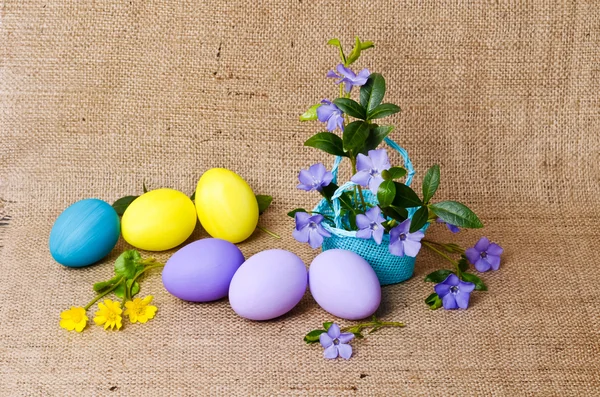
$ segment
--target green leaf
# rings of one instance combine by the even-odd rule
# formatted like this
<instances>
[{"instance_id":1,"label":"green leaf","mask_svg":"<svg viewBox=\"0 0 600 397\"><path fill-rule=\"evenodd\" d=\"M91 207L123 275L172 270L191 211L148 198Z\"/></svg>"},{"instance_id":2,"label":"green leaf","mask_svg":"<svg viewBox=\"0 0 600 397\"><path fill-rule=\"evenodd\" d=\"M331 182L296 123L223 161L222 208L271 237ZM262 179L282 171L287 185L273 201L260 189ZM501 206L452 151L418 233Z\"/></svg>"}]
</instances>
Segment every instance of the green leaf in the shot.
<instances>
[{"instance_id":1,"label":"green leaf","mask_svg":"<svg viewBox=\"0 0 600 397\"><path fill-rule=\"evenodd\" d=\"M405 168L399 167L393 167L388 170L384 170L381 174L383 179L386 180L390 180L399 179L405 176L407 172Z\"/></svg>"},{"instance_id":2,"label":"green leaf","mask_svg":"<svg viewBox=\"0 0 600 397\"><path fill-rule=\"evenodd\" d=\"M411 220L409 232L413 233L419 230L427 223L428 217L428 210L427 206L422 206L416 211Z\"/></svg>"},{"instance_id":3,"label":"green leaf","mask_svg":"<svg viewBox=\"0 0 600 397\"><path fill-rule=\"evenodd\" d=\"M396 188L393 181L385 180L380 185L377 192L377 198L379 202L380 207L387 207L391 205L395 197L396 193Z\"/></svg>"},{"instance_id":4,"label":"green leaf","mask_svg":"<svg viewBox=\"0 0 600 397\"><path fill-rule=\"evenodd\" d=\"M319 330L314 330L305 335L304 340L307 344L310 344L319 342L319 338L321 334L325 333L326 331L322 329L317 329Z\"/></svg>"},{"instance_id":5,"label":"green leaf","mask_svg":"<svg viewBox=\"0 0 600 397\"><path fill-rule=\"evenodd\" d=\"M139 197L140 196L126 196L121 198L120 198L113 203L112 206L114 208L118 215L122 216L128 207L135 199Z\"/></svg>"},{"instance_id":6,"label":"green leaf","mask_svg":"<svg viewBox=\"0 0 600 397\"><path fill-rule=\"evenodd\" d=\"M409 187L402 183L394 182L396 189L396 194L395 198L393 202L394 205L403 208L408 208L421 206L423 203L418 197L416 193Z\"/></svg>"},{"instance_id":7,"label":"green leaf","mask_svg":"<svg viewBox=\"0 0 600 397\"><path fill-rule=\"evenodd\" d=\"M369 112L377 107L382 101L386 91L385 80L381 74L377 73L372 73L366 83L361 87L360 92L360 102L363 107Z\"/></svg>"},{"instance_id":8,"label":"green leaf","mask_svg":"<svg viewBox=\"0 0 600 397\"><path fill-rule=\"evenodd\" d=\"M298 212L309 212L302 208L297 208L287 213L287 215L293 218L295 218L295 214Z\"/></svg>"},{"instance_id":9,"label":"green leaf","mask_svg":"<svg viewBox=\"0 0 600 397\"><path fill-rule=\"evenodd\" d=\"M367 49L372 48L374 47L374 43L371 41L366 41L361 43L361 50L363 51Z\"/></svg>"},{"instance_id":10,"label":"green leaf","mask_svg":"<svg viewBox=\"0 0 600 397\"><path fill-rule=\"evenodd\" d=\"M194 201L195 200L195 196L196 192L194 191L190 197L190 200Z\"/></svg>"},{"instance_id":11,"label":"green leaf","mask_svg":"<svg viewBox=\"0 0 600 397\"><path fill-rule=\"evenodd\" d=\"M427 275L425 279L426 282L430 282L437 283L443 282L449 275L455 273L450 270L442 269L433 272Z\"/></svg>"},{"instance_id":12,"label":"green leaf","mask_svg":"<svg viewBox=\"0 0 600 397\"><path fill-rule=\"evenodd\" d=\"M353 100L349 98L338 98L333 100L333 103L341 109L345 113L352 117L364 120L366 117L366 112L364 108L360 104Z\"/></svg>"},{"instance_id":13,"label":"green leaf","mask_svg":"<svg viewBox=\"0 0 600 397\"><path fill-rule=\"evenodd\" d=\"M364 147L363 154L367 154L368 151L376 149L391 132L394 127L392 126L380 126L376 124L372 124L369 133L369 137L368 137Z\"/></svg>"},{"instance_id":14,"label":"green leaf","mask_svg":"<svg viewBox=\"0 0 600 397\"><path fill-rule=\"evenodd\" d=\"M400 112L400 108L396 105L388 103L384 104L381 104L376 107L368 112L367 117L370 120L377 119L389 116L396 113Z\"/></svg>"},{"instance_id":15,"label":"green leaf","mask_svg":"<svg viewBox=\"0 0 600 397\"><path fill-rule=\"evenodd\" d=\"M137 265L141 260L141 256L139 252L135 250L127 250L122 253L116 260L114 266L115 274L119 276L123 276L128 279L133 278L137 271Z\"/></svg>"},{"instance_id":16,"label":"green leaf","mask_svg":"<svg viewBox=\"0 0 600 397\"><path fill-rule=\"evenodd\" d=\"M331 326L334 323L332 322L327 322L323 323L323 326L326 331L328 331Z\"/></svg>"},{"instance_id":17,"label":"green leaf","mask_svg":"<svg viewBox=\"0 0 600 397\"><path fill-rule=\"evenodd\" d=\"M469 264L466 257L462 256L457 263L458 263L458 267L461 273L462 271L463 273L467 271L469 267Z\"/></svg>"},{"instance_id":18,"label":"green leaf","mask_svg":"<svg viewBox=\"0 0 600 397\"><path fill-rule=\"evenodd\" d=\"M475 284L475 290L482 291L488 291L487 287L479 277L473 274L467 273L463 273L462 276L462 280L464 281L471 282Z\"/></svg>"},{"instance_id":19,"label":"green leaf","mask_svg":"<svg viewBox=\"0 0 600 397\"><path fill-rule=\"evenodd\" d=\"M339 52L342 63L346 64L346 58L343 51L342 46L339 40L340 39L335 38L334 39L330 39L327 43L329 45L331 45L339 48Z\"/></svg>"},{"instance_id":20,"label":"green leaf","mask_svg":"<svg viewBox=\"0 0 600 397\"><path fill-rule=\"evenodd\" d=\"M382 212L388 217L393 219L400 223L407 219L408 217L408 211L404 208L397 207L393 206L388 206L390 207L385 207L381 208Z\"/></svg>"},{"instance_id":21,"label":"green leaf","mask_svg":"<svg viewBox=\"0 0 600 397\"><path fill-rule=\"evenodd\" d=\"M349 151L359 151L364 145L369 135L370 128L369 124L363 121L354 121L346 126L343 135L343 146L344 150Z\"/></svg>"},{"instance_id":22,"label":"green leaf","mask_svg":"<svg viewBox=\"0 0 600 397\"><path fill-rule=\"evenodd\" d=\"M273 197L268 195L256 195L256 199L258 204L259 210L259 215L263 213L267 210L271 203L273 199Z\"/></svg>"},{"instance_id":23,"label":"green leaf","mask_svg":"<svg viewBox=\"0 0 600 397\"><path fill-rule=\"evenodd\" d=\"M328 132L322 132L313 136L307 140L304 144L304 146L314 147L323 151L330 154L338 156L347 156L347 153L344 152L342 139L335 134Z\"/></svg>"},{"instance_id":24,"label":"green leaf","mask_svg":"<svg viewBox=\"0 0 600 397\"><path fill-rule=\"evenodd\" d=\"M147 193L148 191L147 186L146 188L145 179L143 182L143 193Z\"/></svg>"},{"instance_id":25,"label":"green leaf","mask_svg":"<svg viewBox=\"0 0 600 397\"><path fill-rule=\"evenodd\" d=\"M114 291L114 294L118 297L122 299L124 298L125 294L125 283L121 283ZM133 287L131 291L131 297L132 297L139 293L140 289L140 284L136 281L133 285ZM128 281L127 279L127 284L128 288L131 287L131 282L134 280L129 279Z\"/></svg>"},{"instance_id":26,"label":"green leaf","mask_svg":"<svg viewBox=\"0 0 600 397\"><path fill-rule=\"evenodd\" d=\"M312 106L304 113L300 116L300 121L306 121L317 120L317 108L321 106L321 102Z\"/></svg>"},{"instance_id":27,"label":"green leaf","mask_svg":"<svg viewBox=\"0 0 600 397\"><path fill-rule=\"evenodd\" d=\"M463 204L455 201L443 201L438 203L429 205L429 208L439 217L444 221L453 225L464 228L481 228L483 225L477 216L467 207Z\"/></svg>"},{"instance_id":28,"label":"green leaf","mask_svg":"<svg viewBox=\"0 0 600 397\"><path fill-rule=\"evenodd\" d=\"M425 303L429 306L431 310L435 310L441 307L442 307L442 302L437 293L434 293L430 295L425 299Z\"/></svg>"},{"instance_id":29,"label":"green leaf","mask_svg":"<svg viewBox=\"0 0 600 397\"><path fill-rule=\"evenodd\" d=\"M423 182L422 191L423 189L423 199L424 203L428 203L434 195L438 188L440 181L440 166L436 164L429 168L424 177Z\"/></svg>"},{"instance_id":30,"label":"green leaf","mask_svg":"<svg viewBox=\"0 0 600 397\"><path fill-rule=\"evenodd\" d=\"M348 56L346 61L344 66L348 66L355 62L359 58L361 53L362 47L360 40L357 36L355 39L355 45L353 49Z\"/></svg>"},{"instance_id":31,"label":"green leaf","mask_svg":"<svg viewBox=\"0 0 600 397\"><path fill-rule=\"evenodd\" d=\"M114 285L117 281L121 279L121 276L116 275L116 276L109 280L101 282L95 283L93 286L93 290L96 292L100 293L105 291Z\"/></svg>"}]
</instances>

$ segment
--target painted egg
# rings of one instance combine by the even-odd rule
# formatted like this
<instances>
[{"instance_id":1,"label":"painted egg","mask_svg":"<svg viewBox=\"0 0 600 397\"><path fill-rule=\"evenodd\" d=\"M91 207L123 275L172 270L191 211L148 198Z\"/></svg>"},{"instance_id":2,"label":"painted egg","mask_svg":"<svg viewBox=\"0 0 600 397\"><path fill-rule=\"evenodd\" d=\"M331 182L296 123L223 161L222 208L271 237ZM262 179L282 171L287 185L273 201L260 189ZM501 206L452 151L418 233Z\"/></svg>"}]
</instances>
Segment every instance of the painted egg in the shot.
<instances>
[{"instance_id":1,"label":"painted egg","mask_svg":"<svg viewBox=\"0 0 600 397\"><path fill-rule=\"evenodd\" d=\"M137 248L150 251L164 251L175 247L183 243L192 233L196 224L196 213L193 202L185 194L172 189L162 188L145 193L133 201L125 211L122 218L122 233L124 238L128 243Z\"/></svg>"},{"instance_id":2,"label":"painted egg","mask_svg":"<svg viewBox=\"0 0 600 397\"><path fill-rule=\"evenodd\" d=\"M162 272L162 281L167 291L176 297L187 301L200 302L205 302L217 300L227 296L229 289L230 283L235 273L244 261L244 256L237 246L224 240L207 238L190 243L177 251L167 262Z\"/></svg>"},{"instance_id":3,"label":"painted egg","mask_svg":"<svg viewBox=\"0 0 600 397\"><path fill-rule=\"evenodd\" d=\"M204 229L213 237L223 239L235 243L241 242L249 237L255 231L258 221L259 211L255 195L249 185L239 176L230 170L219 168L214 168L205 172L198 182L195 195L195 201L198 218Z\"/></svg>"},{"instance_id":4,"label":"painted egg","mask_svg":"<svg viewBox=\"0 0 600 397\"><path fill-rule=\"evenodd\" d=\"M231 282L229 290L229 300L232 308L239 316L252 320L269 320L280 316L288 312L300 302L306 290L307 284L307 274L305 265L299 257L288 251L275 249L260 252L249 258L236 272Z\"/></svg>"},{"instance_id":5,"label":"painted egg","mask_svg":"<svg viewBox=\"0 0 600 397\"><path fill-rule=\"evenodd\" d=\"M110 204L98 199L86 199L74 203L59 215L52 228L49 239L49 247L52 257L60 264L70 267L81 267L90 265L100 260L110 253L118 241L120 230L119 217Z\"/></svg>"},{"instance_id":6,"label":"painted egg","mask_svg":"<svg viewBox=\"0 0 600 397\"><path fill-rule=\"evenodd\" d=\"M312 262L309 269L309 286L312 296L321 307L332 315L349 320L358 320L371 316L379 306L381 298L381 286L374 271L367 261L354 252L338 249L332 249L322 252Z\"/></svg>"}]
</instances>

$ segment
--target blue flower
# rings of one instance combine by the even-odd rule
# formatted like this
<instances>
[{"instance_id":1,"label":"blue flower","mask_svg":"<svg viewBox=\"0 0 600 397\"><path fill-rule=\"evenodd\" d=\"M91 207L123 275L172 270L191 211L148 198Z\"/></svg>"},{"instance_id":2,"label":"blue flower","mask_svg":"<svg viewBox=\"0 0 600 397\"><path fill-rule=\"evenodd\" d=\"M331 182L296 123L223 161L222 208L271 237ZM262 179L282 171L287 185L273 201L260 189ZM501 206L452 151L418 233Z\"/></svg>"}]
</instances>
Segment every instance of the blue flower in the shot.
<instances>
[{"instance_id":1,"label":"blue flower","mask_svg":"<svg viewBox=\"0 0 600 397\"><path fill-rule=\"evenodd\" d=\"M322 227L321 223L324 219L322 215L311 215L305 212L297 212L295 215L296 226L293 232L293 236L298 242L307 243L314 249L315 249L321 246L325 237L330 237L331 235Z\"/></svg>"},{"instance_id":2,"label":"blue flower","mask_svg":"<svg viewBox=\"0 0 600 397\"><path fill-rule=\"evenodd\" d=\"M356 234L357 238L368 239L373 238L377 244L381 244L384 232L384 228L381 223L385 221L385 217L381 216L381 212L380 207L376 206L371 208L363 214L358 214L356 217L356 223L359 229Z\"/></svg>"},{"instance_id":3,"label":"blue flower","mask_svg":"<svg viewBox=\"0 0 600 397\"><path fill-rule=\"evenodd\" d=\"M461 281L456 275L452 273L441 283L436 285L434 288L436 292L442 301L444 309L451 310L459 308L463 309L467 309L469 302L471 292L475 289L475 283Z\"/></svg>"},{"instance_id":4,"label":"blue flower","mask_svg":"<svg viewBox=\"0 0 600 397\"><path fill-rule=\"evenodd\" d=\"M317 108L317 117L319 121L327 123L327 130L331 132L335 131L337 127L338 128L343 131L344 127L343 124L344 122L343 111L330 101L326 99L321 101L322 105Z\"/></svg>"},{"instance_id":5,"label":"blue flower","mask_svg":"<svg viewBox=\"0 0 600 397\"><path fill-rule=\"evenodd\" d=\"M336 78L340 79L336 84L345 83L345 91L350 92L353 86L362 86L367 82L368 78L371 74L368 69L364 69L359 72L357 76L351 69L347 68L341 63L337 65L336 69L339 74L337 74L333 71L329 71L327 74L327 77L332 78Z\"/></svg>"},{"instance_id":6,"label":"blue flower","mask_svg":"<svg viewBox=\"0 0 600 397\"><path fill-rule=\"evenodd\" d=\"M320 335L320 342L323 348L325 348L324 353L324 357L327 359L334 359L338 357L338 355L347 360L352 356L352 348L348 343L354 338L354 334L350 333L341 333L339 326L336 324L332 324L329 328L327 332Z\"/></svg>"},{"instance_id":7,"label":"blue flower","mask_svg":"<svg viewBox=\"0 0 600 397\"><path fill-rule=\"evenodd\" d=\"M420 231L412 233L409 232L411 219L407 219L394 228L390 230L390 237L389 250L393 255L400 256L406 255L412 257L416 257L421 247L421 240L424 236L424 232Z\"/></svg>"},{"instance_id":8,"label":"blue flower","mask_svg":"<svg viewBox=\"0 0 600 397\"><path fill-rule=\"evenodd\" d=\"M491 269L495 271L499 269L501 257L500 257L504 249L497 244L490 242L488 238L482 237L472 248L468 248L465 252L465 254L471 264L473 264L479 272L485 272Z\"/></svg>"},{"instance_id":9,"label":"blue flower","mask_svg":"<svg viewBox=\"0 0 600 397\"><path fill-rule=\"evenodd\" d=\"M386 149L379 149L377 150L368 150L368 157L363 154L358 154L357 159L357 173L351 177L351 181L362 186L367 186L376 196L379 186L384 180L381 174L382 171L390 169L391 165L388 158Z\"/></svg>"},{"instance_id":10,"label":"blue flower","mask_svg":"<svg viewBox=\"0 0 600 397\"><path fill-rule=\"evenodd\" d=\"M327 186L332 182L333 176L331 172L326 170L325 166L321 163L316 163L318 164L311 165L308 170L301 170L298 176L300 183L296 188L307 191L318 190L316 191L321 191L323 187Z\"/></svg>"},{"instance_id":11,"label":"blue flower","mask_svg":"<svg viewBox=\"0 0 600 397\"><path fill-rule=\"evenodd\" d=\"M455 225L448 223L444 221L440 218L437 218L436 222L439 223L444 223L446 224L448 229L453 233L458 233L460 230L460 228Z\"/></svg>"}]
</instances>

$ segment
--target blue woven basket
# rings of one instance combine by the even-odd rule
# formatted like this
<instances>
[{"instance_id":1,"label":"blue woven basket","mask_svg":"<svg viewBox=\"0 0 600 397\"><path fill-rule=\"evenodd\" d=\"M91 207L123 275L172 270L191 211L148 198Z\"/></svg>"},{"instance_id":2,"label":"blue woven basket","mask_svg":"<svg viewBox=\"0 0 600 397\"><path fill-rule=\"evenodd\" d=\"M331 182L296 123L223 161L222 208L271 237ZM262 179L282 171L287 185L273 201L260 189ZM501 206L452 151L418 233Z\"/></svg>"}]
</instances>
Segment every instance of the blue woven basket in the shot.
<instances>
[{"instance_id":1,"label":"blue woven basket","mask_svg":"<svg viewBox=\"0 0 600 397\"><path fill-rule=\"evenodd\" d=\"M330 249L342 249L352 251L364 258L373 268L381 285L395 284L409 279L413 274L415 261L414 257L405 256L401 257L393 255L389 252L389 235L385 233L382 243L378 246L373 239L366 240L356 237L356 231L346 231L343 227L345 220L341 215L341 206L339 202L339 198L345 190L354 189L355 184L350 181L338 187L332 198L333 210L326 199L322 199L314 210L334 219L334 225L325 220L322 226L331 233L331 237L325 238L322 247L323 252ZM404 165L408 172L405 184L409 187L415 172L406 150L387 137L385 143L400 154L404 160ZM375 195L367 190L363 190L364 197L367 202L374 205L379 204ZM336 157L332 172L334 176L334 183L337 179L338 169L343 157ZM409 217L412 217L416 209L409 209ZM421 231L425 231L427 224Z\"/></svg>"}]
</instances>

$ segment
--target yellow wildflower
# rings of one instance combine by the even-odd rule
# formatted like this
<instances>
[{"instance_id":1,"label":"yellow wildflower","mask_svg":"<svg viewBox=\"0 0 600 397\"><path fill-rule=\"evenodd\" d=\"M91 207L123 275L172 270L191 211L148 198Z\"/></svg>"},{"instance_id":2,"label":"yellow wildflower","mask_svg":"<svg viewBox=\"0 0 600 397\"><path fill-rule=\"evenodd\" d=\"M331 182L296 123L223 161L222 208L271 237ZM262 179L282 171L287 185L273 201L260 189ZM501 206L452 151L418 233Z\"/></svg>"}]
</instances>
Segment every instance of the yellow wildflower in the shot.
<instances>
[{"instance_id":1,"label":"yellow wildflower","mask_svg":"<svg viewBox=\"0 0 600 397\"><path fill-rule=\"evenodd\" d=\"M86 325L88 320L85 309L81 307L72 306L70 309L61 312L60 316L61 318L60 323L60 327L70 331L74 330L78 332L82 332Z\"/></svg>"},{"instance_id":2,"label":"yellow wildflower","mask_svg":"<svg viewBox=\"0 0 600 397\"><path fill-rule=\"evenodd\" d=\"M122 318L121 316L122 310L120 307L120 302L109 300L111 299L107 299L102 303L98 303L98 310L95 314L94 322L98 325L104 325L104 329L111 328L112 330L116 326L117 329L120 329L122 325Z\"/></svg>"},{"instance_id":3,"label":"yellow wildflower","mask_svg":"<svg viewBox=\"0 0 600 397\"><path fill-rule=\"evenodd\" d=\"M138 322L142 323L146 323L150 319L154 318L157 308L156 306L149 305L154 297L150 295L142 299L136 298L131 301L127 301L125 304L126 309L123 315L128 315L131 322L134 323Z\"/></svg>"}]
</instances>

